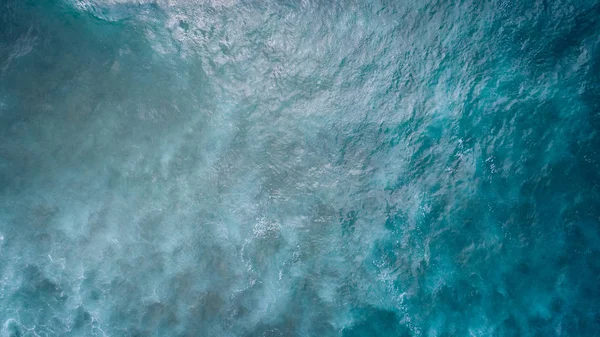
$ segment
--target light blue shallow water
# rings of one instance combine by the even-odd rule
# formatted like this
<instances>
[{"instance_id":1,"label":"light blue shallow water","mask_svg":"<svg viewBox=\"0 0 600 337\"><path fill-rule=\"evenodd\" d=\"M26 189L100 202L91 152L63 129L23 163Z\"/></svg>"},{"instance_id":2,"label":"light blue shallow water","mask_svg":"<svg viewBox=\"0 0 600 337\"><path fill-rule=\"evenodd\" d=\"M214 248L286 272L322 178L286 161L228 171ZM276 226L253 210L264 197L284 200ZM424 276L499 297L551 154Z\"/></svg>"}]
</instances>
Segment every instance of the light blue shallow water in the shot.
<instances>
[{"instance_id":1,"label":"light blue shallow water","mask_svg":"<svg viewBox=\"0 0 600 337\"><path fill-rule=\"evenodd\" d=\"M596 1L431 1L51 0L0 0L0 335L5 336L592 336L600 334L600 3Z\"/></svg>"}]
</instances>

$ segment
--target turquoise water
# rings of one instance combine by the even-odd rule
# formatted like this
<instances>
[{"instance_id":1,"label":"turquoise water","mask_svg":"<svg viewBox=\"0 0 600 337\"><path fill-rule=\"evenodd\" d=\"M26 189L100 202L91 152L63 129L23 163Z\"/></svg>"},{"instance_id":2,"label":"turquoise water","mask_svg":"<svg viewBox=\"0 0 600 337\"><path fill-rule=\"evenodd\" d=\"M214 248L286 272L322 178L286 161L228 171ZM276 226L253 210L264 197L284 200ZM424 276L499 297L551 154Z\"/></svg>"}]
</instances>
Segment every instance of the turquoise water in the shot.
<instances>
[{"instance_id":1,"label":"turquoise water","mask_svg":"<svg viewBox=\"0 0 600 337\"><path fill-rule=\"evenodd\" d=\"M0 336L549 336L597 336L600 332L600 5L599 1L437 1L47 0L0 0Z\"/></svg>"}]
</instances>

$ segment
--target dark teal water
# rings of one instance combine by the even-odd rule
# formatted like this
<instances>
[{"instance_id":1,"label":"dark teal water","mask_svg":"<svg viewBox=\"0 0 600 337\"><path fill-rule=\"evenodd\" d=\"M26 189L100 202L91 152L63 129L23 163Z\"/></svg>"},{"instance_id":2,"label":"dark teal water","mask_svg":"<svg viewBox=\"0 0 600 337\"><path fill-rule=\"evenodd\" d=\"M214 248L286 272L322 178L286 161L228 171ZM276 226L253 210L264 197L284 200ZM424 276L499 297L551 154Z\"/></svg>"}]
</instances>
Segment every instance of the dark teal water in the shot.
<instances>
[{"instance_id":1,"label":"dark teal water","mask_svg":"<svg viewBox=\"0 0 600 337\"><path fill-rule=\"evenodd\" d=\"M436 1L48 0L0 0L0 336L261 336L598 336L600 331L600 5L599 1Z\"/></svg>"}]
</instances>

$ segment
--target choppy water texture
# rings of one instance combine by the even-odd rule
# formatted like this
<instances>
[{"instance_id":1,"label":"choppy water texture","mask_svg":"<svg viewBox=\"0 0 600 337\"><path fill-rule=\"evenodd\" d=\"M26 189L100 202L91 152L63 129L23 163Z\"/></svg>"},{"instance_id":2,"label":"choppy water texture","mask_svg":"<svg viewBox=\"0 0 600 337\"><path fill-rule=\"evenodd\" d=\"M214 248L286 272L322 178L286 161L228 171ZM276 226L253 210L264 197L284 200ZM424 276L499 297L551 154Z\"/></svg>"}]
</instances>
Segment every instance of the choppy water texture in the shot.
<instances>
[{"instance_id":1,"label":"choppy water texture","mask_svg":"<svg viewBox=\"0 0 600 337\"><path fill-rule=\"evenodd\" d=\"M592 336L600 334L600 3L596 1L365 1L0 0L0 334L6 336Z\"/></svg>"}]
</instances>

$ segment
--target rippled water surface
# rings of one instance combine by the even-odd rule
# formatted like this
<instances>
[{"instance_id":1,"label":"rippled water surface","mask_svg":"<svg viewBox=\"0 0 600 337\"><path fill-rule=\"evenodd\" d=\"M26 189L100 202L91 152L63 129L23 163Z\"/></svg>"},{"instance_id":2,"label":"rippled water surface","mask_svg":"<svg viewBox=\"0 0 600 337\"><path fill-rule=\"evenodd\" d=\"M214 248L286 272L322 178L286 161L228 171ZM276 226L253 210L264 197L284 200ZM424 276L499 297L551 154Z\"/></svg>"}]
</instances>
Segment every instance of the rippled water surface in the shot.
<instances>
[{"instance_id":1,"label":"rippled water surface","mask_svg":"<svg viewBox=\"0 0 600 337\"><path fill-rule=\"evenodd\" d=\"M600 331L600 2L582 0L332 1L292 0L0 0L0 335L5 336L496 336L596 336Z\"/></svg>"}]
</instances>

